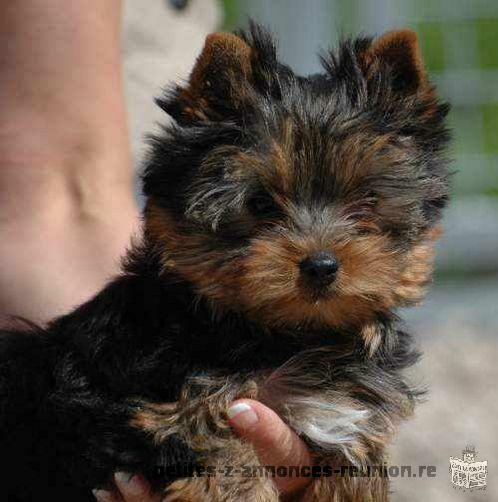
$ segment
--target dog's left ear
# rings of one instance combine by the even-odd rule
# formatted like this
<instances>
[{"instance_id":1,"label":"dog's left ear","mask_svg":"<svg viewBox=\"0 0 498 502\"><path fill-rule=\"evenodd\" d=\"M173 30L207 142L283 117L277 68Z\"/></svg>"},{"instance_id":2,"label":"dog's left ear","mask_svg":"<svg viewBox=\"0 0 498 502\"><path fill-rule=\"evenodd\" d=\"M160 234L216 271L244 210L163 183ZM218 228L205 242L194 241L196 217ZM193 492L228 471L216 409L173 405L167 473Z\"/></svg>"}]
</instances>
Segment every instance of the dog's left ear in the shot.
<instances>
[{"instance_id":1,"label":"dog's left ear","mask_svg":"<svg viewBox=\"0 0 498 502\"><path fill-rule=\"evenodd\" d=\"M395 91L406 93L411 93L427 86L427 77L419 47L416 33L408 29L389 31L372 42L368 52L371 59L375 60L382 65L384 64L388 65L392 74L392 84Z\"/></svg>"}]
</instances>

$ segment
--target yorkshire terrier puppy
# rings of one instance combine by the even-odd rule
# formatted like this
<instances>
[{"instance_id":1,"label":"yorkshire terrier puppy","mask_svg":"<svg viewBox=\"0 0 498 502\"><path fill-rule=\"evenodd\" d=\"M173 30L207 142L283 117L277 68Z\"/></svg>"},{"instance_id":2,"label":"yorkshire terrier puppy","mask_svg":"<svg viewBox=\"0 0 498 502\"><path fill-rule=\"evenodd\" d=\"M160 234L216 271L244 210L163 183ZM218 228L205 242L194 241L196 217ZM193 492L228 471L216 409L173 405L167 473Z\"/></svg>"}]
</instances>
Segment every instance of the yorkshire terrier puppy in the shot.
<instances>
[{"instance_id":1,"label":"yorkshire terrier puppy","mask_svg":"<svg viewBox=\"0 0 498 502\"><path fill-rule=\"evenodd\" d=\"M398 423L410 415L417 396L400 372L418 358L408 335L399 326L395 310L420 300L431 275L434 242L449 193L449 176L445 151L449 137L444 121L449 106L440 103L425 73L414 32L407 30L389 32L377 39L361 38L342 42L337 52L322 56L323 73L302 78L278 61L272 36L254 24L247 33L210 35L187 83L169 90L157 104L175 119L152 142L144 177L144 240L129 251L121 275L85 304L46 327L0 333L0 441L3 460L2 501L88 501L94 487L109 487L113 471L142 472L166 501L275 501L280 499L271 479L264 476L223 475L227 466L240 473L243 467L260 465L253 449L232 434L225 411L236 398L256 398L277 412L310 447L315 464L331 468L379 466ZM300 498L307 501L385 501L388 496L388 481L384 477L324 476L314 479ZM171 466L206 466L212 475L186 476Z\"/></svg>"}]
</instances>

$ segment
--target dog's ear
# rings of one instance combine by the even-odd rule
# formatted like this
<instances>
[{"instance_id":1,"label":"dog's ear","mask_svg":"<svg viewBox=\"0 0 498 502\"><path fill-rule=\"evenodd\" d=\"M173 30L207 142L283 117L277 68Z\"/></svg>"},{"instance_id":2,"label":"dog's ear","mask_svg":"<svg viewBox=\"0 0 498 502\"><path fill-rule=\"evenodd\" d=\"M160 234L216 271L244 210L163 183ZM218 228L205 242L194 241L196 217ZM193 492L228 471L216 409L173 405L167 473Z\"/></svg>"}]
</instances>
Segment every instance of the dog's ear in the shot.
<instances>
[{"instance_id":1,"label":"dog's ear","mask_svg":"<svg viewBox=\"0 0 498 502\"><path fill-rule=\"evenodd\" d=\"M208 99L212 96L237 99L237 90L241 83L250 79L251 71L251 47L239 37L231 33L214 33L207 37L202 51L191 73L189 81L189 90L192 95L200 99Z\"/></svg>"},{"instance_id":2,"label":"dog's ear","mask_svg":"<svg viewBox=\"0 0 498 502\"><path fill-rule=\"evenodd\" d=\"M252 57L252 49L243 39L233 33L213 33L206 38L205 45L194 66L186 86L176 88L172 99L165 101L159 100L158 104L178 121L185 123L202 120L218 120L233 116L242 105L249 90L252 77L251 61Z\"/></svg>"},{"instance_id":3,"label":"dog's ear","mask_svg":"<svg viewBox=\"0 0 498 502\"><path fill-rule=\"evenodd\" d=\"M416 92L418 89L426 87L427 83L427 77L419 47L416 33L408 29L396 30L388 32L376 39L372 44L368 52L370 59L382 65L388 65L392 74L392 84L395 91L406 93Z\"/></svg>"}]
</instances>

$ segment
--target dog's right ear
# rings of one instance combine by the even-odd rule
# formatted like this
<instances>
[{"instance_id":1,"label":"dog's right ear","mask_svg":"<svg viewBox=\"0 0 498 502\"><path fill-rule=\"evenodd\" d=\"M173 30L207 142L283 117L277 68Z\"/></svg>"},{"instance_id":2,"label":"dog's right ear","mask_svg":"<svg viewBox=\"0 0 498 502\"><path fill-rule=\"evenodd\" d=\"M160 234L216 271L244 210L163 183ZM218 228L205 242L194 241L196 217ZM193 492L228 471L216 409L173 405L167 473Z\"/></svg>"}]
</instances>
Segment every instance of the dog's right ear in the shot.
<instances>
[{"instance_id":1,"label":"dog's right ear","mask_svg":"<svg viewBox=\"0 0 498 502\"><path fill-rule=\"evenodd\" d=\"M188 89L191 95L198 99L227 99L233 101L240 99L241 86L251 79L251 47L239 37L230 33L217 33L209 35L206 39L203 51L198 58L190 76Z\"/></svg>"},{"instance_id":2,"label":"dog's right ear","mask_svg":"<svg viewBox=\"0 0 498 502\"><path fill-rule=\"evenodd\" d=\"M158 104L178 122L183 123L211 120L219 120L233 116L242 105L250 89L250 83L252 79L252 48L239 36L229 33L214 33L207 37L202 51L196 62L185 87L178 87L165 99L158 100Z\"/></svg>"}]
</instances>

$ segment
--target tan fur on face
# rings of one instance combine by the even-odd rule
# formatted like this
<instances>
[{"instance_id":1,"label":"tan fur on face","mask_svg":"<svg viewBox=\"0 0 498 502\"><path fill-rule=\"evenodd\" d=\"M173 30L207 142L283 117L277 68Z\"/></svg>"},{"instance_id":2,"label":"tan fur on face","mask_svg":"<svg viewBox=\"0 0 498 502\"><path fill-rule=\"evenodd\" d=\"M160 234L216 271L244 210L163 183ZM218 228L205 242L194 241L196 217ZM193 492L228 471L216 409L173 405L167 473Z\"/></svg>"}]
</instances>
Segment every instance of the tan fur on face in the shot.
<instances>
[{"instance_id":1,"label":"tan fur on face","mask_svg":"<svg viewBox=\"0 0 498 502\"><path fill-rule=\"evenodd\" d=\"M356 237L352 239L335 227L329 236L303 235L299 233L267 231L254 238L245 253L231 261L226 259L226 250L220 249L204 234L183 234L164 211L150 203L147 209L147 229L164 247L162 257L163 265L176 271L196 285L199 293L227 308L236 308L271 325L312 324L336 327L361 325L373 319L377 312L420 300L424 293L424 287L431 277L433 255L432 242L438 235L434 230L419 244L405 252L391 246L389 238L382 234ZM313 300L300 282L299 264L310 252L328 249L335 254L340 264L340 272L329 297Z\"/></svg>"},{"instance_id":2,"label":"tan fur on face","mask_svg":"<svg viewBox=\"0 0 498 502\"><path fill-rule=\"evenodd\" d=\"M387 235L378 234L350 239L346 236L342 239L333 238L325 242L294 236L261 238L255 239L245 264L241 294L245 301L268 322L279 324L310 321L330 326L356 326L371 320L377 311L383 312L400 305L405 305L420 300L424 294L424 287L431 278L433 254L432 239L436 238L433 231L428 238L405 253L392 247ZM299 262L312 252L326 250L334 253L340 265L339 273L330 297L313 301L307 300L300 287Z\"/></svg>"},{"instance_id":3,"label":"tan fur on face","mask_svg":"<svg viewBox=\"0 0 498 502\"><path fill-rule=\"evenodd\" d=\"M395 304L399 303L406 305L422 300L425 293L425 287L430 281L432 277L434 256L435 256L434 243L440 236L442 232L441 226L437 226L428 231L420 243L416 245L405 255L404 260L405 265L399 276L395 292Z\"/></svg>"},{"instance_id":4,"label":"tan fur on face","mask_svg":"<svg viewBox=\"0 0 498 502\"><path fill-rule=\"evenodd\" d=\"M219 249L213 246L213 242L203 233L195 233L185 234L181 232L171 217L160 208L149 202L146 209L146 232L154 238L161 248L161 259L165 270L173 270L194 284L198 292L209 299L221 302L221 306L235 306L239 288L239 279L237 275L238 269L232 264L225 264L226 252L223 248Z\"/></svg>"},{"instance_id":5,"label":"tan fur on face","mask_svg":"<svg viewBox=\"0 0 498 502\"><path fill-rule=\"evenodd\" d=\"M277 324L310 322L331 326L355 325L371 318L377 308L383 307L389 294L389 286L396 264L395 256L385 256L387 244L382 237L359 238L354 241L345 241L320 243L317 239L313 240L291 235L279 238L271 236L267 238L261 237L254 240L245 264L245 271L242 278L243 284L241 291L244 302L250 304L251 310L255 311L268 322ZM300 282L299 263L311 253L322 250L333 251L340 264L340 270L336 281L328 298L312 300Z\"/></svg>"}]
</instances>

